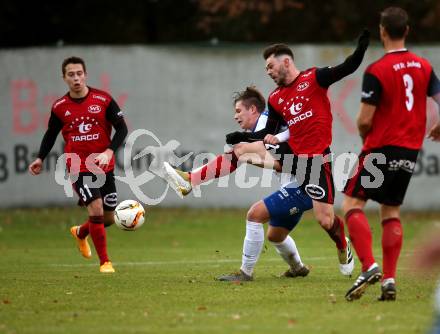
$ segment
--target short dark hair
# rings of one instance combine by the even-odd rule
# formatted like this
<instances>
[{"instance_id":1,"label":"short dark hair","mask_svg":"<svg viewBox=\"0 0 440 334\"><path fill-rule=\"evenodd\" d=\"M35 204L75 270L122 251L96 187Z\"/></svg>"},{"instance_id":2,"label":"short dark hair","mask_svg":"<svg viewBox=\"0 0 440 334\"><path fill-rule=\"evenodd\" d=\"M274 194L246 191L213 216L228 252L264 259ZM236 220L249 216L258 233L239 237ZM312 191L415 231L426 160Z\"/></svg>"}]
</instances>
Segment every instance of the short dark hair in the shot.
<instances>
[{"instance_id":1,"label":"short dark hair","mask_svg":"<svg viewBox=\"0 0 440 334\"><path fill-rule=\"evenodd\" d=\"M294 56L292 50L285 44L277 43L279 44L274 44L267 47L263 52L263 56L266 61L272 54L276 57L282 55L287 55L294 59Z\"/></svg>"},{"instance_id":2,"label":"short dark hair","mask_svg":"<svg viewBox=\"0 0 440 334\"><path fill-rule=\"evenodd\" d=\"M62 62L62 71L63 77L65 76L66 72L66 66L69 64L81 64L85 73L86 73L86 68L85 61L81 58L76 56L72 56L67 58Z\"/></svg>"},{"instance_id":3,"label":"short dark hair","mask_svg":"<svg viewBox=\"0 0 440 334\"><path fill-rule=\"evenodd\" d=\"M261 113L264 111L266 106L265 99L259 90L254 86L249 86L243 91L239 92L235 92L233 97L234 107L237 102L241 101L246 108L248 108L252 105L256 106L258 112Z\"/></svg>"},{"instance_id":4,"label":"short dark hair","mask_svg":"<svg viewBox=\"0 0 440 334\"><path fill-rule=\"evenodd\" d=\"M399 7L389 7L381 12L380 17L380 25L384 27L389 36L393 40L400 39L404 38L407 31L408 23L409 18L407 12L403 9Z\"/></svg>"}]
</instances>

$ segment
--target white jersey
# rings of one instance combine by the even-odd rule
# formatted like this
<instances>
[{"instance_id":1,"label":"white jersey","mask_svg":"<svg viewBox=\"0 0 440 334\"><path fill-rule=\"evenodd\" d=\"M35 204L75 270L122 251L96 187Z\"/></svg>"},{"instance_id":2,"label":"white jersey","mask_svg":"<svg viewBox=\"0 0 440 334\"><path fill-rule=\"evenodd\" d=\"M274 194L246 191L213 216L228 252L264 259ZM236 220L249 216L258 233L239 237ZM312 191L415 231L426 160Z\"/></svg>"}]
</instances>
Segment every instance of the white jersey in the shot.
<instances>
[{"instance_id":1,"label":"white jersey","mask_svg":"<svg viewBox=\"0 0 440 334\"><path fill-rule=\"evenodd\" d=\"M252 131L252 132L256 132L261 130L265 128L267 123L268 117L268 110L264 110L260 115L254 128Z\"/></svg>"},{"instance_id":2,"label":"white jersey","mask_svg":"<svg viewBox=\"0 0 440 334\"><path fill-rule=\"evenodd\" d=\"M294 178L292 174L280 173L276 171L273 171L278 181L281 185L283 187L287 187L291 184L297 185L296 183L296 179ZM260 115L253 130L250 131L252 132L256 132L261 130L265 128L267 123L269 113L268 110L264 110ZM279 145L275 145L265 144L267 150L268 149L276 149L280 146ZM279 132L282 132L286 130L288 126L285 126L281 127Z\"/></svg>"},{"instance_id":3,"label":"white jersey","mask_svg":"<svg viewBox=\"0 0 440 334\"><path fill-rule=\"evenodd\" d=\"M251 132L256 132L261 130L265 128L267 123L269 112L268 110L264 110L260 115L254 128ZM281 127L279 132L283 132L284 131L288 128L287 125L285 125Z\"/></svg>"}]
</instances>

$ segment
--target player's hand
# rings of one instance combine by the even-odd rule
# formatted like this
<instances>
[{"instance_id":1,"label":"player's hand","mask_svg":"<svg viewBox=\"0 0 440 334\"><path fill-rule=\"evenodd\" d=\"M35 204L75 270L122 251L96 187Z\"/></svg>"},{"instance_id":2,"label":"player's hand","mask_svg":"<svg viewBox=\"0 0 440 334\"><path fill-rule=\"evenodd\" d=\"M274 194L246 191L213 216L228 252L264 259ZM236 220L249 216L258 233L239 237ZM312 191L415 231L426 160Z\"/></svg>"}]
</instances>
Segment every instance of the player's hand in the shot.
<instances>
[{"instance_id":1,"label":"player's hand","mask_svg":"<svg viewBox=\"0 0 440 334\"><path fill-rule=\"evenodd\" d=\"M39 158L38 158L32 162L29 166L28 169L31 175L37 175L41 173L42 167L42 160Z\"/></svg>"},{"instance_id":2,"label":"player's hand","mask_svg":"<svg viewBox=\"0 0 440 334\"><path fill-rule=\"evenodd\" d=\"M265 144L276 145L280 143L279 139L275 135L269 134L267 134L264 139L263 141Z\"/></svg>"},{"instance_id":3,"label":"player's hand","mask_svg":"<svg viewBox=\"0 0 440 334\"><path fill-rule=\"evenodd\" d=\"M440 141L440 122L439 122L433 126L429 132L428 137L430 139L434 141Z\"/></svg>"},{"instance_id":4,"label":"player's hand","mask_svg":"<svg viewBox=\"0 0 440 334\"><path fill-rule=\"evenodd\" d=\"M365 50L368 48L370 40L370 32L368 29L364 29L358 38L358 47L363 50Z\"/></svg>"},{"instance_id":5,"label":"player's hand","mask_svg":"<svg viewBox=\"0 0 440 334\"><path fill-rule=\"evenodd\" d=\"M246 141L245 133L237 131L235 132L233 132L226 135L226 142L227 144L234 145L241 142Z\"/></svg>"},{"instance_id":6,"label":"player's hand","mask_svg":"<svg viewBox=\"0 0 440 334\"><path fill-rule=\"evenodd\" d=\"M106 149L106 150L98 155L94 160L94 161L100 168L104 169L107 167L111 160L113 156L113 150L109 149Z\"/></svg>"}]
</instances>

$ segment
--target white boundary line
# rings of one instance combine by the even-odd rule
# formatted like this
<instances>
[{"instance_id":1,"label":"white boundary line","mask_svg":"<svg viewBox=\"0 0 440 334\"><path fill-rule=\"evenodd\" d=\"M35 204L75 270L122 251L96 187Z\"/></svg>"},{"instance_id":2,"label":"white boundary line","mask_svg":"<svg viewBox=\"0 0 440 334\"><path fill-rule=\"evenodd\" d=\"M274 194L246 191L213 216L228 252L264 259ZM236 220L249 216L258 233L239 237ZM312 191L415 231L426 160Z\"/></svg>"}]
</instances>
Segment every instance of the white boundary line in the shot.
<instances>
[{"instance_id":1,"label":"white boundary line","mask_svg":"<svg viewBox=\"0 0 440 334\"><path fill-rule=\"evenodd\" d=\"M111 262L116 265L129 266L141 266L180 265L186 265L184 264L193 265L214 265L224 263L240 263L242 259L220 259L216 260L191 260L169 261L155 261L133 262ZM96 264L85 263L87 264L49 264L50 266L61 267L70 267L91 266L95 266ZM279 261L283 262L281 258L270 258L268 259L260 259L259 263L260 262L272 262ZM330 257L317 257L313 258L308 258L307 260L317 261L330 259ZM336 257L333 258L336 260Z\"/></svg>"},{"instance_id":2,"label":"white boundary line","mask_svg":"<svg viewBox=\"0 0 440 334\"><path fill-rule=\"evenodd\" d=\"M120 266L151 266L174 265L215 265L225 263L241 263L241 259L237 258L238 259L223 259L201 260L159 261L122 262L113 262L113 264ZM329 261L334 262L336 267L337 261L337 256L331 257L311 257L303 258L305 263L317 261ZM65 264L53 263L48 266L55 267L79 267L96 266L96 263L87 263ZM274 258L260 259L259 263L270 262L278 262L283 263L282 259L278 257L272 257ZM402 257L410 256L413 252L407 253L401 254L401 258ZM381 259L381 256L377 256L376 259ZM356 258L356 266L359 262Z\"/></svg>"}]
</instances>

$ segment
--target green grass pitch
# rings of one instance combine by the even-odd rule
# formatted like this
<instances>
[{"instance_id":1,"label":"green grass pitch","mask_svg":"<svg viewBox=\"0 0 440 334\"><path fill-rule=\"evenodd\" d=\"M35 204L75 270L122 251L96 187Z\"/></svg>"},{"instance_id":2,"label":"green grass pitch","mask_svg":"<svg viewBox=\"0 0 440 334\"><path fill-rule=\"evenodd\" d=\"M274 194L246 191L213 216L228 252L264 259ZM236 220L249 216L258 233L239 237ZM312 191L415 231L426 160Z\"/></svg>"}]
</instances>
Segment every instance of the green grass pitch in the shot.
<instances>
[{"instance_id":1,"label":"green grass pitch","mask_svg":"<svg viewBox=\"0 0 440 334\"><path fill-rule=\"evenodd\" d=\"M256 281L240 284L214 281L215 276L237 270L240 266L245 210L228 209L204 210L149 208L145 225L137 232L124 232L113 226L107 229L109 252L117 273L112 275L99 274L96 254L88 261L81 257L69 232L70 226L80 223L85 217L85 210L73 208L34 210L0 210L0 333L263 333L426 333L432 318L432 296L435 284L435 276L415 276L410 266L410 257L420 232L440 218L435 214L403 214L405 237L403 250L398 272L398 301L383 303L376 301L380 289L379 284L369 288L363 298L349 304L343 297L355 278L349 279L339 273L336 253L333 244L309 214L305 216L292 235L296 241L304 262L312 268L309 277L292 279L277 277L287 268L268 242L256 268ZM380 225L376 217L370 221L374 234L375 253L380 261ZM356 262L356 276L360 270Z\"/></svg>"}]
</instances>

